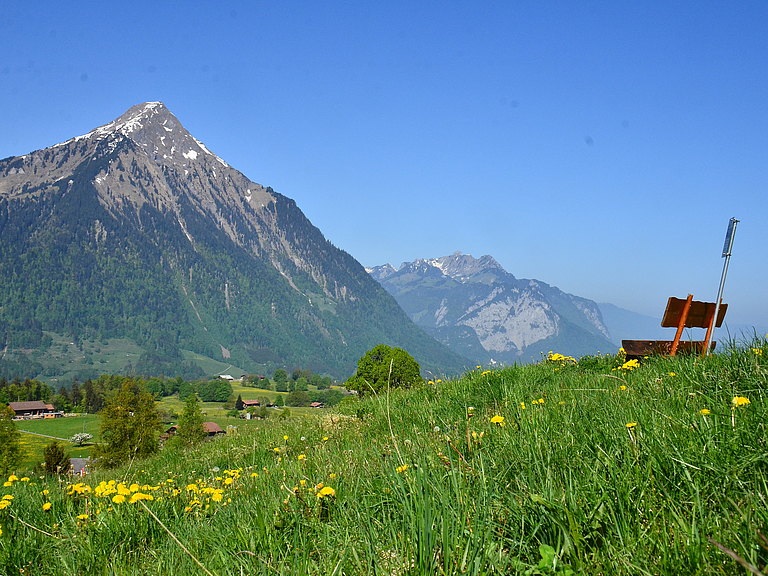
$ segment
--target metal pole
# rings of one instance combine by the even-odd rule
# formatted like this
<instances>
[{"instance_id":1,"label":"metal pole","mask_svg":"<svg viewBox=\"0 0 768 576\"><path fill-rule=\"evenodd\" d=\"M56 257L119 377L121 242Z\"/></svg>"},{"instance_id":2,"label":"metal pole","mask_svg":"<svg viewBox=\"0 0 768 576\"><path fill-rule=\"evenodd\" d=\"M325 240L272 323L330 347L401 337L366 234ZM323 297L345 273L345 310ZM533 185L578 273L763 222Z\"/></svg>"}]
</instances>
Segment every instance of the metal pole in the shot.
<instances>
[{"instance_id":1,"label":"metal pole","mask_svg":"<svg viewBox=\"0 0 768 576\"><path fill-rule=\"evenodd\" d=\"M723 249L722 256L725 259L718 292L712 326L713 332L716 325L722 298L726 278L733 245L736 227L739 221L735 218L730 218ZM710 350L709 342L705 342L706 354L709 355Z\"/></svg>"}]
</instances>

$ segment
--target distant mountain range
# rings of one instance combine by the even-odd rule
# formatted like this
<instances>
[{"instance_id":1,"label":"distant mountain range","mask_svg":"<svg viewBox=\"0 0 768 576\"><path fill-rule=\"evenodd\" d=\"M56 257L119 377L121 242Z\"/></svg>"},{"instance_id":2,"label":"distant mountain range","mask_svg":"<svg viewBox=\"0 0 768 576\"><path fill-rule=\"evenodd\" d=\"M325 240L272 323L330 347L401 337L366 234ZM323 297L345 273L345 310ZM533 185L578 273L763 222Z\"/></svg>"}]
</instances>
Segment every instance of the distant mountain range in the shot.
<instances>
[{"instance_id":1,"label":"distant mountain range","mask_svg":"<svg viewBox=\"0 0 768 576\"><path fill-rule=\"evenodd\" d=\"M457 252L449 256L403 263L397 270L389 264L366 269L393 296L414 322L456 352L479 363L498 362L506 363L538 361L550 351L576 356L615 352L617 347L604 321L600 307L593 301L569 294L538 280L517 279L489 255L478 258Z\"/></svg>"},{"instance_id":2,"label":"distant mountain range","mask_svg":"<svg viewBox=\"0 0 768 576\"><path fill-rule=\"evenodd\" d=\"M259 373L278 367L303 367L343 379L352 373L359 357L379 343L405 347L426 369L439 373L460 373L468 362L420 330L357 261L325 239L292 200L245 177L195 139L161 102L150 102L133 107L117 119L86 134L29 154L0 161L0 376L63 376L68 368L50 363L52 341L83 350L83 342L97 343L86 350L98 350L116 340L140 347L129 368L141 373L172 375L201 368L189 365L190 357L217 360ZM83 352L87 376L106 370L98 358Z\"/></svg>"}]
</instances>

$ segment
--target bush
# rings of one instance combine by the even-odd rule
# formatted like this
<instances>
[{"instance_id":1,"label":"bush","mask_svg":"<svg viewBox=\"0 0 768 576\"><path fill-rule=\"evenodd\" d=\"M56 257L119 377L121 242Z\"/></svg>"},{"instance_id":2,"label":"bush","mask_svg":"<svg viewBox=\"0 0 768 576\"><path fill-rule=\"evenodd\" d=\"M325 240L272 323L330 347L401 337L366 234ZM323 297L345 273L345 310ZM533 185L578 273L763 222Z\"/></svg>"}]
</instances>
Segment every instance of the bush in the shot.
<instances>
[{"instance_id":1,"label":"bush","mask_svg":"<svg viewBox=\"0 0 768 576\"><path fill-rule=\"evenodd\" d=\"M48 444L44 450L44 462L43 464L44 472L49 475L55 475L64 474L69 471L70 465L69 459L62 445L57 441L53 441L52 443Z\"/></svg>"},{"instance_id":2,"label":"bush","mask_svg":"<svg viewBox=\"0 0 768 576\"><path fill-rule=\"evenodd\" d=\"M408 388L423 382L420 373L420 366L410 354L401 348L394 348L384 345L378 345L366 353L358 362L357 370L354 376L347 380L346 387L350 390L356 391L361 397L367 394L376 393L385 388Z\"/></svg>"}]
</instances>

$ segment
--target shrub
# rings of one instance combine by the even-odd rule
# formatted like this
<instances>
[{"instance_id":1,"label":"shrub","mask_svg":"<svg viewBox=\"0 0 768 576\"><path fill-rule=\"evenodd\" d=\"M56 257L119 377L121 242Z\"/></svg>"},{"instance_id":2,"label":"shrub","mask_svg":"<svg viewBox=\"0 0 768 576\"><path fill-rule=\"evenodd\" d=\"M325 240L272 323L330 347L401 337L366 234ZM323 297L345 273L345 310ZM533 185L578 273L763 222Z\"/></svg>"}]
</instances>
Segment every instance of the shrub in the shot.
<instances>
[{"instance_id":1,"label":"shrub","mask_svg":"<svg viewBox=\"0 0 768 576\"><path fill-rule=\"evenodd\" d=\"M44 450L44 460L43 467L46 474L51 475L66 474L69 470L70 466L69 459L62 445L57 441L53 441L52 443L48 444Z\"/></svg>"},{"instance_id":2,"label":"shrub","mask_svg":"<svg viewBox=\"0 0 768 576\"><path fill-rule=\"evenodd\" d=\"M347 380L346 387L350 390L356 391L361 397L367 394L378 392L386 387L393 388L408 388L423 382L420 373L420 366L410 354L401 348L394 348L384 345L378 345L366 353L358 362L357 370L354 376Z\"/></svg>"}]
</instances>

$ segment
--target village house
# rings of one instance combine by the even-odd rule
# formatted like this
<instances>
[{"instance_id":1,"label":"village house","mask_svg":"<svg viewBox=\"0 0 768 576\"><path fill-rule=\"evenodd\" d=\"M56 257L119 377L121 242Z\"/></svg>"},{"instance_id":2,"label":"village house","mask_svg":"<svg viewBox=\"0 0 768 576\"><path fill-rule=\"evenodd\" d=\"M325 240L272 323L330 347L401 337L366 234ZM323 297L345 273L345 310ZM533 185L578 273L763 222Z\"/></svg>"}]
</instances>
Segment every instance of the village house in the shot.
<instances>
[{"instance_id":1,"label":"village house","mask_svg":"<svg viewBox=\"0 0 768 576\"><path fill-rule=\"evenodd\" d=\"M213 422L204 422L202 425L205 431L209 437L218 436L216 435L225 434L225 431L217 424ZM160 441L165 441L175 435L178 431L178 425L171 425L160 437Z\"/></svg>"},{"instance_id":2,"label":"village house","mask_svg":"<svg viewBox=\"0 0 768 576\"><path fill-rule=\"evenodd\" d=\"M24 401L20 402L11 402L7 405L14 411L14 419L33 419L59 417L63 416L63 412L57 412L54 406L40 401Z\"/></svg>"}]
</instances>

